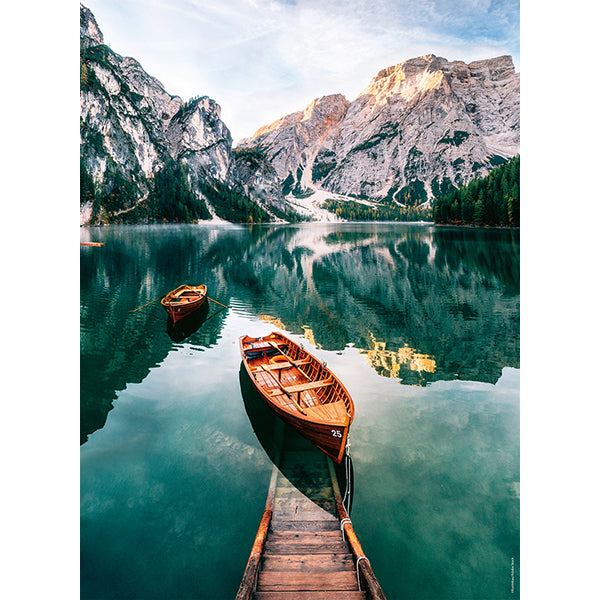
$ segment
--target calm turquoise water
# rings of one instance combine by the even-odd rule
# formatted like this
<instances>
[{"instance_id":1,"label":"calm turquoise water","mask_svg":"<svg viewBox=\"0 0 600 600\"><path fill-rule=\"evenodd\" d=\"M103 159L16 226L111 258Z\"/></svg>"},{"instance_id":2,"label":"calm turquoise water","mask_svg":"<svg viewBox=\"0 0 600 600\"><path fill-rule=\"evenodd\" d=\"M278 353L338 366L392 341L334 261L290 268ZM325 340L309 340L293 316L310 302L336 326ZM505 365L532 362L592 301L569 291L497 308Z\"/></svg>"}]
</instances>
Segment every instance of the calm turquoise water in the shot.
<instances>
[{"instance_id":1,"label":"calm turquoise water","mask_svg":"<svg viewBox=\"0 0 600 600\"><path fill-rule=\"evenodd\" d=\"M519 597L519 232L465 229L403 224L308 224L297 226L117 226L82 229L81 240L106 242L104 247L81 247L81 599L229 599L235 596L264 507L271 463L249 419L240 387L239 335L284 330L327 363L351 391L357 411L351 432L355 485L352 518L364 549L388 599L498 599ZM210 297L229 306L226 310L214 303L184 330L170 330L159 301L131 313L182 283L207 283Z\"/></svg>"}]
</instances>

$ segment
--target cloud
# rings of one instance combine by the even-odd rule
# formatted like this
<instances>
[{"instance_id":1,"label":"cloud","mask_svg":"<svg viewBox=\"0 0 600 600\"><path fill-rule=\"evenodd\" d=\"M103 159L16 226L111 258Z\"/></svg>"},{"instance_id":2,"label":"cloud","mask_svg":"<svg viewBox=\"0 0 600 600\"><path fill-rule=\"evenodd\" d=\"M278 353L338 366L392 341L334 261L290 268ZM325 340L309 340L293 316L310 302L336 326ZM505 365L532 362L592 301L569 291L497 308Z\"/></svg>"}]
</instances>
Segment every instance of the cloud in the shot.
<instances>
[{"instance_id":1,"label":"cloud","mask_svg":"<svg viewBox=\"0 0 600 600\"><path fill-rule=\"evenodd\" d=\"M343 93L352 101L380 69L429 52L449 59L469 61L504 54L512 54L518 65L519 42L519 0L229 0L225 3L208 0L90 0L88 5L97 18L106 40L117 52L136 57L150 74L158 78L170 93L188 97L207 94L222 106L222 116L236 140L250 135L259 127L306 106L313 98L332 93Z\"/></svg>"}]
</instances>

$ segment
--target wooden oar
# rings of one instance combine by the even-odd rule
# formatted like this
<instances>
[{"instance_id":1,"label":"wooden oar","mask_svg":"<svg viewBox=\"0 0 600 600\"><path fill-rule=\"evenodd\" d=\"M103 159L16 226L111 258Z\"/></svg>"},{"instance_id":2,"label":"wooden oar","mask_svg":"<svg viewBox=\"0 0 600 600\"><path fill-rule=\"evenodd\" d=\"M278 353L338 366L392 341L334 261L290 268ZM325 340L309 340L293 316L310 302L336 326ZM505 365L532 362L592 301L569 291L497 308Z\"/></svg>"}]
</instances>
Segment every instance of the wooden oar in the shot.
<instances>
[{"instance_id":1,"label":"wooden oar","mask_svg":"<svg viewBox=\"0 0 600 600\"><path fill-rule=\"evenodd\" d=\"M163 297L161 296L135 309L126 312L129 312L127 313L134 312L135 312L146 306L155 302L161 298Z\"/></svg>"},{"instance_id":2,"label":"wooden oar","mask_svg":"<svg viewBox=\"0 0 600 600\"><path fill-rule=\"evenodd\" d=\"M282 387L281 382L277 380L277 379L271 372L267 370L266 372L276 381L279 388L293 403L296 407L302 414L306 416L306 412L303 410L298 401L295 400L293 396Z\"/></svg>"},{"instance_id":3,"label":"wooden oar","mask_svg":"<svg viewBox=\"0 0 600 600\"><path fill-rule=\"evenodd\" d=\"M281 383L270 370L262 370L269 375L274 379L282 393L286 395L293 403L302 414L306 416L306 412L302 408L299 403L300 398L298 394L298 401L296 401L292 395L284 389ZM272 341L267 342L274 347L284 356L289 359L277 346Z\"/></svg>"},{"instance_id":4,"label":"wooden oar","mask_svg":"<svg viewBox=\"0 0 600 600\"><path fill-rule=\"evenodd\" d=\"M205 297L209 300L210 300L215 303L219 305L224 307L225 308L229 308L228 306L217 301L207 296Z\"/></svg>"}]
</instances>

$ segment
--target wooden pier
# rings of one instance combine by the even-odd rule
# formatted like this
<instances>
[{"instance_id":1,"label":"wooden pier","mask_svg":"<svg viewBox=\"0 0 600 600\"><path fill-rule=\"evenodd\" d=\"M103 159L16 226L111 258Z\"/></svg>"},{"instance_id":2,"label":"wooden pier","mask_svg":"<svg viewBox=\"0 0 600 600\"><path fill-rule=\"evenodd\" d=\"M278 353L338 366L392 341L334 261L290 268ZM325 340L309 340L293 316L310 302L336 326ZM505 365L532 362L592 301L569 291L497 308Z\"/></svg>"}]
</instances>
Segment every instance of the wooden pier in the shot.
<instances>
[{"instance_id":1,"label":"wooden pier","mask_svg":"<svg viewBox=\"0 0 600 600\"><path fill-rule=\"evenodd\" d=\"M273 468L265 509L237 595L235 600L386 600L357 538L342 501L333 462L323 454L298 450L282 452L279 467Z\"/></svg>"}]
</instances>

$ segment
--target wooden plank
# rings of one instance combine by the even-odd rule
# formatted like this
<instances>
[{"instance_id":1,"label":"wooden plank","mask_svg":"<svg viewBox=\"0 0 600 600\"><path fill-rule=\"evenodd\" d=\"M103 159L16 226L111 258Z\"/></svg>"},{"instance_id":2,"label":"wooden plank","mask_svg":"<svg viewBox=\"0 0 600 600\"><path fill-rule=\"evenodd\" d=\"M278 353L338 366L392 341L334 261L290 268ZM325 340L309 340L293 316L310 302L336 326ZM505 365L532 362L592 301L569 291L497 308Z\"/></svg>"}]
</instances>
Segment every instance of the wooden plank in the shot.
<instances>
[{"instance_id":1,"label":"wooden plank","mask_svg":"<svg viewBox=\"0 0 600 600\"><path fill-rule=\"evenodd\" d=\"M313 572L354 571L354 563L352 553L319 555L312 554L302 555L284 555L265 552L263 559L262 571L294 571Z\"/></svg>"},{"instance_id":2,"label":"wooden plank","mask_svg":"<svg viewBox=\"0 0 600 600\"><path fill-rule=\"evenodd\" d=\"M321 380L290 386L282 386L283 390L290 393L297 392L323 387L330 385L334 383L333 379L328 379L326 380Z\"/></svg>"},{"instance_id":3,"label":"wooden plank","mask_svg":"<svg viewBox=\"0 0 600 600\"><path fill-rule=\"evenodd\" d=\"M332 487L312 486L306 489L306 496L312 500L317 499L332 499ZM296 490L292 486L288 487L282 487L277 489L276 494L276 498L292 498L296 496Z\"/></svg>"},{"instance_id":4,"label":"wooden plank","mask_svg":"<svg viewBox=\"0 0 600 600\"><path fill-rule=\"evenodd\" d=\"M264 591L307 591L314 590L318 591L333 590L337 590L358 591L357 579L355 573L348 571L334 572L306 573L299 571L260 571L258 579L257 590Z\"/></svg>"},{"instance_id":5,"label":"wooden plank","mask_svg":"<svg viewBox=\"0 0 600 600\"><path fill-rule=\"evenodd\" d=\"M289 360L285 362L270 364L266 364L262 365L262 369L269 370L278 370L291 368L293 366L301 365L306 364L310 362L309 360L301 360L297 361ZM292 373L293 376L298 374Z\"/></svg>"},{"instance_id":6,"label":"wooden plank","mask_svg":"<svg viewBox=\"0 0 600 600\"><path fill-rule=\"evenodd\" d=\"M335 520L336 521L311 521L299 519L295 521L282 519L273 514L271 525L272 531L278 531L282 532L289 531L310 531L314 532L327 531L339 531L340 529L339 521Z\"/></svg>"},{"instance_id":7,"label":"wooden plank","mask_svg":"<svg viewBox=\"0 0 600 600\"><path fill-rule=\"evenodd\" d=\"M306 554L310 553L319 554L329 554L333 553L340 554L344 554L348 552L348 545L344 542L324 542L320 544L309 543L307 544L284 542L277 542L267 539L264 548L265 552L285 554Z\"/></svg>"},{"instance_id":8,"label":"wooden plank","mask_svg":"<svg viewBox=\"0 0 600 600\"><path fill-rule=\"evenodd\" d=\"M343 402L339 401L323 404L317 404L313 406L306 406L304 409L307 416L314 420L329 421L337 421L343 424L346 418L346 408Z\"/></svg>"},{"instance_id":9,"label":"wooden plank","mask_svg":"<svg viewBox=\"0 0 600 600\"><path fill-rule=\"evenodd\" d=\"M278 518L283 517L291 517L295 520L327 520L334 516L320 506L311 501L307 503L300 501L295 498L277 498L274 500Z\"/></svg>"},{"instance_id":10,"label":"wooden plank","mask_svg":"<svg viewBox=\"0 0 600 600\"><path fill-rule=\"evenodd\" d=\"M269 539L272 541L296 541L300 543L322 543L326 541L343 541L342 531L339 529L332 531L322 531L318 532L310 531L269 531Z\"/></svg>"},{"instance_id":11,"label":"wooden plank","mask_svg":"<svg viewBox=\"0 0 600 600\"><path fill-rule=\"evenodd\" d=\"M269 364L262 365L262 369L264 370L275 371L283 369L291 368L292 364L289 362L283 362L285 363Z\"/></svg>"},{"instance_id":12,"label":"wooden plank","mask_svg":"<svg viewBox=\"0 0 600 600\"><path fill-rule=\"evenodd\" d=\"M298 592L300 591L284 592L280 591L276 592L270 592L256 591L253 596L254 600L367 600L366 592L362 591L326 591L322 592L318 591Z\"/></svg>"},{"instance_id":13,"label":"wooden plank","mask_svg":"<svg viewBox=\"0 0 600 600\"><path fill-rule=\"evenodd\" d=\"M311 363L311 360L307 358L308 359L304 359L294 360L290 361L294 366L303 365Z\"/></svg>"},{"instance_id":14,"label":"wooden plank","mask_svg":"<svg viewBox=\"0 0 600 600\"><path fill-rule=\"evenodd\" d=\"M331 514L321 509L315 510L306 510L300 511L288 508L278 511L277 517L279 520L294 521L294 520L305 521L309 520L312 521L330 521L336 523L338 522L337 518Z\"/></svg>"},{"instance_id":15,"label":"wooden plank","mask_svg":"<svg viewBox=\"0 0 600 600\"><path fill-rule=\"evenodd\" d=\"M280 497L276 494L274 502L274 510L278 511L280 510L284 511L289 510L296 511L303 510L322 510L322 508L309 498L303 496L303 497L294 496Z\"/></svg>"}]
</instances>

